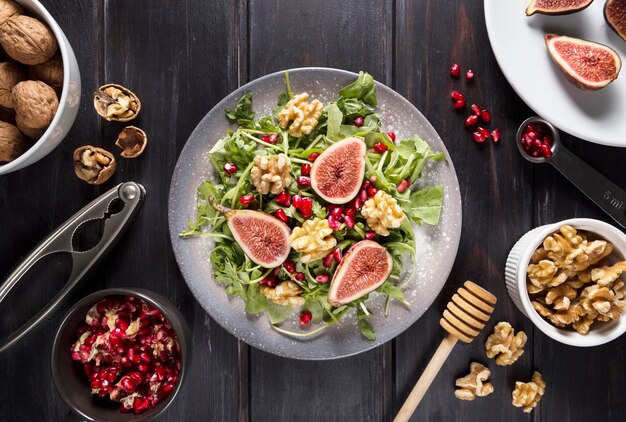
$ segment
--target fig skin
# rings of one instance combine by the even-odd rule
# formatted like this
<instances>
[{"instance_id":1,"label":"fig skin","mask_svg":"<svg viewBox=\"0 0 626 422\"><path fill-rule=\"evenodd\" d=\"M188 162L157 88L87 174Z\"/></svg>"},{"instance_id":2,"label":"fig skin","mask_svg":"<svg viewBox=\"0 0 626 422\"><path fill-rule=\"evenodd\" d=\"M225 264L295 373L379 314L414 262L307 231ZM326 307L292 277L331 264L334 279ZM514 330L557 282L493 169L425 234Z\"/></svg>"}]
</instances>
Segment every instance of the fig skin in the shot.
<instances>
[{"instance_id":1,"label":"fig skin","mask_svg":"<svg viewBox=\"0 0 626 422\"><path fill-rule=\"evenodd\" d=\"M611 29L621 38L626 41L626 0L606 0L604 7L604 18ZM621 15L615 15L615 13L619 13Z\"/></svg>"},{"instance_id":2,"label":"fig skin","mask_svg":"<svg viewBox=\"0 0 626 422\"><path fill-rule=\"evenodd\" d=\"M526 16L531 16L535 14L554 15L563 15L575 13L583 10L589 6L594 0L582 0L578 1L578 5L569 7L565 6L558 8L551 9L544 6L543 9L541 5L542 0L531 0L525 11Z\"/></svg>"},{"instance_id":3,"label":"fig skin","mask_svg":"<svg viewBox=\"0 0 626 422\"><path fill-rule=\"evenodd\" d=\"M353 245L344 256L336 270L334 275L327 295L328 301L331 305L337 307L349 303L362 297L374 290L384 283L387 279L393 268L393 261L391 256L384 246L370 240L362 240ZM367 262L369 264L374 264L378 266L386 264L386 267L378 267L374 269L381 270L380 274L374 274L376 277L366 286L361 286L361 290L346 297L338 297L340 288L345 282L346 275L350 272L364 272L358 266L358 262L359 254L374 254ZM381 251L384 252L384 260L381 255Z\"/></svg>"}]
</instances>

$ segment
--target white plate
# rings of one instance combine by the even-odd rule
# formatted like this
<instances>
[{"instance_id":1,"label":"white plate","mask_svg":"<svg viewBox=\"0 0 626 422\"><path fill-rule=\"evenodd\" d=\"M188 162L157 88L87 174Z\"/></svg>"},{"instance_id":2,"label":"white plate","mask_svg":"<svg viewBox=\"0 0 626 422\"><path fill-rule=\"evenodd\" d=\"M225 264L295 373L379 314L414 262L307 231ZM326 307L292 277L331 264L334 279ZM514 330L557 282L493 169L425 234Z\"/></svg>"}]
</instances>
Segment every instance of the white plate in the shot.
<instances>
[{"instance_id":1,"label":"white plate","mask_svg":"<svg viewBox=\"0 0 626 422\"><path fill-rule=\"evenodd\" d=\"M487 29L492 48L503 73L515 91L537 114L551 122L560 129L582 139L592 142L611 146L626 147L626 70L613 82L603 89L594 92L582 91L571 84L550 57L543 38L546 33L554 33L586 39L607 45L616 50L626 66L626 43L611 30L603 16L604 0L596 0L587 8L582 11L568 15L556 16L541 15L525 16L525 8L531 0L484 0L484 6Z\"/></svg>"}]
</instances>

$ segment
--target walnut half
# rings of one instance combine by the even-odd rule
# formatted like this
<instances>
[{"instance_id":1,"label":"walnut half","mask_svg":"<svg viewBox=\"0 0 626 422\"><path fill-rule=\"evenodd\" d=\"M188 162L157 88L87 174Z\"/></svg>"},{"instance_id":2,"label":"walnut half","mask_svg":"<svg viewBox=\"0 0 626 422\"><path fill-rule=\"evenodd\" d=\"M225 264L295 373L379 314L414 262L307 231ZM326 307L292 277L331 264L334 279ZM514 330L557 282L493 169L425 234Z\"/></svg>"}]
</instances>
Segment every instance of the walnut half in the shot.
<instances>
[{"instance_id":1,"label":"walnut half","mask_svg":"<svg viewBox=\"0 0 626 422\"><path fill-rule=\"evenodd\" d=\"M121 131L115 143L115 145L119 147L123 150L120 155L125 158L136 158L142 154L147 144L147 135L143 130L134 126L128 126Z\"/></svg>"},{"instance_id":2,"label":"walnut half","mask_svg":"<svg viewBox=\"0 0 626 422\"><path fill-rule=\"evenodd\" d=\"M114 156L109 152L104 149L88 145L77 148L74 152L73 157L75 173L81 179L90 184L98 185L103 183L111 177L115 171L116 167L116 162Z\"/></svg>"},{"instance_id":3,"label":"walnut half","mask_svg":"<svg viewBox=\"0 0 626 422\"><path fill-rule=\"evenodd\" d=\"M455 391L455 395L458 399L471 401L478 397L482 397L491 394L494 390L493 384L487 382L487 381L491 374L488 368L477 362L472 362L470 365L470 373L464 377L456 379L455 385L459 388Z\"/></svg>"},{"instance_id":4,"label":"walnut half","mask_svg":"<svg viewBox=\"0 0 626 422\"><path fill-rule=\"evenodd\" d=\"M526 334L520 330L516 335L511 325L507 322L499 322L494 328L494 332L488 337L485 345L486 353L489 358L496 358L496 364L503 366L512 365L523 353L527 338Z\"/></svg>"},{"instance_id":5,"label":"walnut half","mask_svg":"<svg viewBox=\"0 0 626 422\"><path fill-rule=\"evenodd\" d=\"M546 384L539 372L535 371L532 376L532 381L527 383L517 381L515 384L515 388L512 394L512 404L516 407L522 407L524 412L527 413L531 412L533 408L535 408L545 393Z\"/></svg>"}]
</instances>

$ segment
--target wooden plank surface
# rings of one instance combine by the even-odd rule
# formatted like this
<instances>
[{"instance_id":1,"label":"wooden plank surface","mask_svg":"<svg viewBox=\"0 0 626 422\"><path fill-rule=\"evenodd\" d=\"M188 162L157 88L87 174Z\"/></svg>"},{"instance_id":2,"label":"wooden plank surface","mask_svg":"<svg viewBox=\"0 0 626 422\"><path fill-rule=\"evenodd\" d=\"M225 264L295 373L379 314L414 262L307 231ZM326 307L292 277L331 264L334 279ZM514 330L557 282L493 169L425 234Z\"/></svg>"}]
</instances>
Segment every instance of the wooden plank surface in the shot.
<instances>
[{"instance_id":1,"label":"wooden plank surface","mask_svg":"<svg viewBox=\"0 0 626 422\"><path fill-rule=\"evenodd\" d=\"M527 350L513 367L499 367L484 354L485 332L469 346L458 345L413 417L414 421L555 421L621 421L626 417L626 378L620 376L626 337L594 349L578 349L558 344L537 331L509 300L504 284L504 265L509 249L520 236L537 225L575 216L609 219L550 166L534 166L518 157L513 138L519 122L532 114L506 82L492 54L485 31L482 2L418 0L351 1L307 0L168 1L140 0L42 0L67 34L78 58L83 84L81 111L69 136L50 156L23 170L0 178L0 273L5 273L42 238L83 205L123 179L143 182L148 192L143 209L126 237L101 268L41 329L0 357L0 421L63 420L68 410L51 381L49 359L53 335L66 308L82 296L105 287L128 286L145 287L169 297L183 312L193 332L193 359L190 375L179 397L159 420L256 421L276 420L391 421L444 335L437 321L450 296L465 279L472 279L497 294L499 301L489 328L502 319L529 334ZM171 250L167 225L167 200L170 177L180 151L195 125L214 104L242 83L275 71L299 66L328 66L356 71L365 69L412 101L432 123L449 149L461 187L464 220L460 250L447 285L423 318L394 341L356 357L327 362L304 362L276 357L241 343L208 317L190 293L179 272ZM149 145L144 156L135 160L120 159L115 177L101 188L89 186L74 177L70 157L74 148L87 143L111 148L121 126L101 120L92 109L91 92L105 82L118 82L137 92L144 108L136 124L148 132ZM502 129L502 141L497 145L476 146L462 128L466 113L455 114L450 107L449 92L459 88L472 101L493 111L493 126ZM597 146L564 135L564 144L622 187L626 187L622 169L626 150ZM454 379L465 374L472 359L490 366L495 393L471 403L454 399ZM545 400L529 416L510 404L514 380L528 380L533 370L541 370L548 384ZM19 292L21 301L36 307L35 296L51 295L58 287L53 282L62 271L61 260L41 269L35 289ZM476 80L472 85L450 79L448 69L454 61L476 72ZM12 325L22 307L15 301L0 310L12 316L0 320L0 330Z\"/></svg>"}]
</instances>

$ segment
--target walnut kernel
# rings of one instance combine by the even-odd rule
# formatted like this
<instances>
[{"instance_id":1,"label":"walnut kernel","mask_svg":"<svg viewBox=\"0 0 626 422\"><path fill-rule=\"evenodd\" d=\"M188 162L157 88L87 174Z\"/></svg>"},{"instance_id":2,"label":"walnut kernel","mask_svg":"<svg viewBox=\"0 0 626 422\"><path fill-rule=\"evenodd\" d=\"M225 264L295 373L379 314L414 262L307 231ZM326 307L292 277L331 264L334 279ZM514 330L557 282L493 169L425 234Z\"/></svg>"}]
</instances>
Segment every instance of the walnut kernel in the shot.
<instances>
[{"instance_id":1,"label":"walnut kernel","mask_svg":"<svg viewBox=\"0 0 626 422\"><path fill-rule=\"evenodd\" d=\"M125 158L136 158L142 154L147 144L147 135L143 130L134 126L128 126L123 129L118 136L115 145L119 147L123 150L120 155Z\"/></svg>"},{"instance_id":2,"label":"walnut kernel","mask_svg":"<svg viewBox=\"0 0 626 422\"><path fill-rule=\"evenodd\" d=\"M535 371L532 376L532 381L527 383L517 381L515 384L515 388L512 394L512 404L516 407L522 407L524 412L527 413L531 412L533 408L535 408L545 393L546 384L539 372Z\"/></svg>"},{"instance_id":3,"label":"walnut kernel","mask_svg":"<svg viewBox=\"0 0 626 422\"><path fill-rule=\"evenodd\" d=\"M29 79L42 81L52 87L59 91L62 89L63 85L64 72L62 59L60 55L56 55L44 63L32 66L29 69Z\"/></svg>"},{"instance_id":4,"label":"walnut kernel","mask_svg":"<svg viewBox=\"0 0 626 422\"><path fill-rule=\"evenodd\" d=\"M10 18L21 14L24 12L23 8L15 2L11 0L0 0L0 27Z\"/></svg>"},{"instance_id":5,"label":"walnut kernel","mask_svg":"<svg viewBox=\"0 0 626 422\"><path fill-rule=\"evenodd\" d=\"M0 28L0 42L8 55L18 62L29 65L35 65L43 63L50 59L57 51L58 46L54 35L50 29L37 19L23 15L16 15L8 19Z\"/></svg>"},{"instance_id":6,"label":"walnut kernel","mask_svg":"<svg viewBox=\"0 0 626 422\"><path fill-rule=\"evenodd\" d=\"M295 227L290 236L290 243L292 248L298 252L302 252L301 262L305 263L322 258L330 252L337 244L337 240L332 236L333 230L329 225L328 220L324 219L315 218L304 221L302 227Z\"/></svg>"},{"instance_id":7,"label":"walnut kernel","mask_svg":"<svg viewBox=\"0 0 626 422\"><path fill-rule=\"evenodd\" d=\"M19 129L37 130L42 134L52 121L58 108L58 99L54 89L40 81L26 81L18 83L12 90L15 106L16 120ZM28 136L35 138L37 136L30 136L28 133L24 132Z\"/></svg>"},{"instance_id":8,"label":"walnut kernel","mask_svg":"<svg viewBox=\"0 0 626 422\"><path fill-rule=\"evenodd\" d=\"M26 149L26 142L17 128L11 124L0 121L0 164L9 162L20 156Z\"/></svg>"},{"instance_id":9,"label":"walnut kernel","mask_svg":"<svg viewBox=\"0 0 626 422\"><path fill-rule=\"evenodd\" d=\"M288 188L292 181L290 172L291 170L291 163L288 155L282 154L267 156L255 156L254 160L254 165L251 170L250 174L252 182L258 192L265 195L271 192L275 195Z\"/></svg>"},{"instance_id":10,"label":"walnut kernel","mask_svg":"<svg viewBox=\"0 0 626 422\"><path fill-rule=\"evenodd\" d=\"M103 183L111 177L115 171L116 167L116 162L114 156L109 152L104 149L87 145L76 149L73 154L74 166L75 172L78 177L90 184L98 185Z\"/></svg>"},{"instance_id":11,"label":"walnut kernel","mask_svg":"<svg viewBox=\"0 0 626 422\"><path fill-rule=\"evenodd\" d=\"M129 89L117 84L107 84L100 87L94 94L94 107L99 115L109 121L115 121L126 122L135 119L139 113L141 108L141 103L138 97Z\"/></svg>"},{"instance_id":12,"label":"walnut kernel","mask_svg":"<svg viewBox=\"0 0 626 422\"><path fill-rule=\"evenodd\" d=\"M369 198L364 204L361 212L366 219L369 226L378 234L382 236L389 236L388 228L398 228L403 222L405 215L401 207L397 204L397 200L382 190L379 190L374 196Z\"/></svg>"},{"instance_id":13,"label":"walnut kernel","mask_svg":"<svg viewBox=\"0 0 626 422\"><path fill-rule=\"evenodd\" d=\"M516 335L511 325L507 322L499 322L494 328L494 332L487 339L485 346L487 355L490 359L496 357L496 364L503 366L512 365L523 353L527 338L526 334L520 330Z\"/></svg>"},{"instance_id":14,"label":"walnut kernel","mask_svg":"<svg viewBox=\"0 0 626 422\"><path fill-rule=\"evenodd\" d=\"M470 365L470 373L464 377L456 379L455 385L459 388L455 391L455 395L458 399L471 401L478 397L482 397L491 394L494 390L493 384L487 382L487 381L491 374L488 368L477 362L472 362Z\"/></svg>"},{"instance_id":15,"label":"walnut kernel","mask_svg":"<svg viewBox=\"0 0 626 422\"><path fill-rule=\"evenodd\" d=\"M292 122L287 132L294 137L300 137L304 135L308 135L315 128L322 113L323 107L322 103L316 99L310 102L306 102L309 97L308 93L303 93L294 96L285 106L283 110L279 112L278 117L280 127L284 129L288 126L290 121Z\"/></svg>"},{"instance_id":16,"label":"walnut kernel","mask_svg":"<svg viewBox=\"0 0 626 422\"><path fill-rule=\"evenodd\" d=\"M305 299L299 295L304 291L294 281L283 281L274 288L264 285L260 287L260 292L270 300L275 303L292 307L296 307L304 305Z\"/></svg>"},{"instance_id":17,"label":"walnut kernel","mask_svg":"<svg viewBox=\"0 0 626 422\"><path fill-rule=\"evenodd\" d=\"M14 108L14 102L12 92L15 85L26 79L25 71L21 67L14 63L9 62L0 63L0 106L8 108Z\"/></svg>"}]
</instances>

